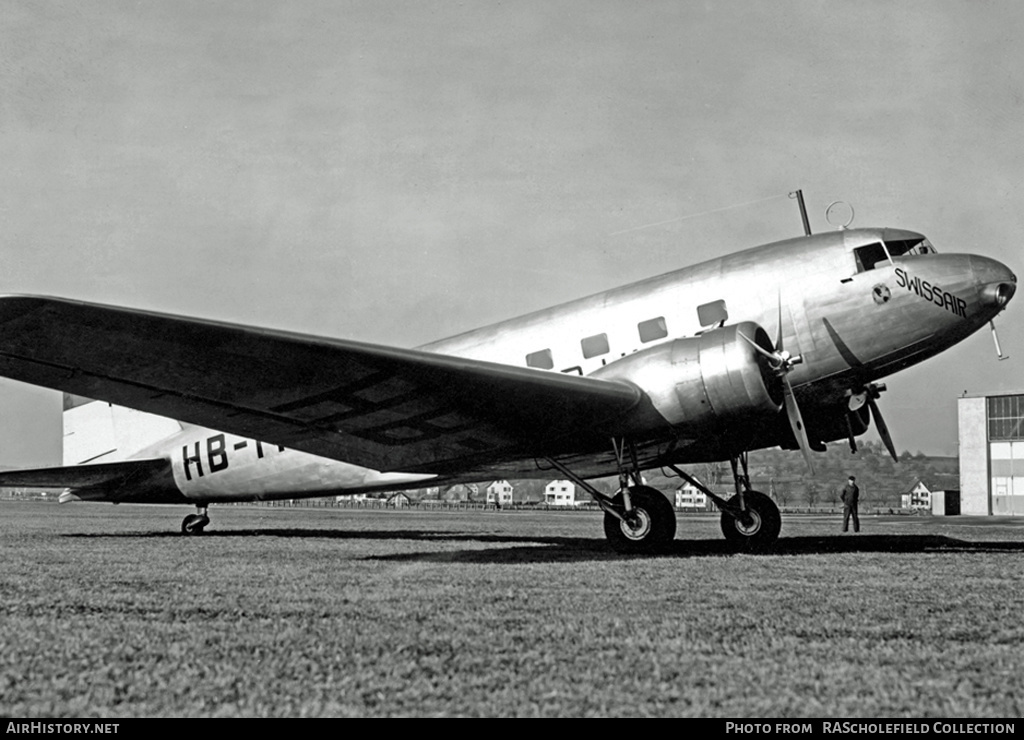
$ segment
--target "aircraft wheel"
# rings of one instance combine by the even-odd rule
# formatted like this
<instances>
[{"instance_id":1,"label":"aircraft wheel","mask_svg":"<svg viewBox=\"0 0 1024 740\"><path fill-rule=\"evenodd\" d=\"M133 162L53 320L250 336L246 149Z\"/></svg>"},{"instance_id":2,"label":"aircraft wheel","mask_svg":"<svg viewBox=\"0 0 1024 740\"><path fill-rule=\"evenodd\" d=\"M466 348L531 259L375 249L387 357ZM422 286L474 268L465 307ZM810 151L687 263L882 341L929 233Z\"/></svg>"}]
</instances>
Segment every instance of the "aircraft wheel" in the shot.
<instances>
[{"instance_id":1,"label":"aircraft wheel","mask_svg":"<svg viewBox=\"0 0 1024 740\"><path fill-rule=\"evenodd\" d=\"M630 553L648 553L663 549L674 539L676 532L676 518L674 508L660 491L646 486L636 486L629 489L632 508L628 523L623 521L608 513L605 514L604 523L605 535L613 549L619 552ZM621 493L613 499L613 505L620 507L624 505Z\"/></svg>"},{"instance_id":2,"label":"aircraft wheel","mask_svg":"<svg viewBox=\"0 0 1024 740\"><path fill-rule=\"evenodd\" d=\"M188 535L196 535L201 534L210 521L207 516L196 514L192 514L184 518L181 529L182 533Z\"/></svg>"},{"instance_id":3,"label":"aircraft wheel","mask_svg":"<svg viewBox=\"0 0 1024 740\"><path fill-rule=\"evenodd\" d=\"M738 517L724 511L721 516L721 527L726 540L738 550L745 551L761 551L772 545L777 539L781 530L781 516L775 503L769 496L757 491L750 490L743 493L747 509Z\"/></svg>"}]
</instances>

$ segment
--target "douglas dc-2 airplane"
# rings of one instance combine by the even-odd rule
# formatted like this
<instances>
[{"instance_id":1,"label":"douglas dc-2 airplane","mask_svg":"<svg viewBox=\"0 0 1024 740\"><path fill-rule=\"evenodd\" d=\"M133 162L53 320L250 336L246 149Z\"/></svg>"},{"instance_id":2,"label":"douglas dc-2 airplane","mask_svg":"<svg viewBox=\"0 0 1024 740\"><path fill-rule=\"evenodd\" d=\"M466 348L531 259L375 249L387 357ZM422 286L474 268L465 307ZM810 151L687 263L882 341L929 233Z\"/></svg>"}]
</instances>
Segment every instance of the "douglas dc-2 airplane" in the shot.
<instances>
[{"instance_id":1,"label":"douglas dc-2 airplane","mask_svg":"<svg viewBox=\"0 0 1024 740\"><path fill-rule=\"evenodd\" d=\"M207 524L210 503L325 496L505 478L564 476L585 489L605 512L604 532L616 550L649 552L675 537L675 511L663 494L642 484L642 470L667 467L706 492L721 507L723 534L740 548L762 548L778 538L780 514L770 497L748 488L747 451L774 446L802 450L807 459L827 441L848 439L852 448L872 419L891 454L896 455L875 401L883 387L877 380L942 352L993 320L1015 294L1016 276L1000 262L971 254L939 254L922 234L892 228L837 230L760 246L409 350L45 297L0 297L0 375L183 421L180 431L125 461L2 473L0 485L64 487L61 500L193 504L198 510L184 519L183 533L200 533ZM737 493L722 498L680 469L680 465L729 459ZM612 498L585 481L617 473L622 488Z\"/></svg>"}]
</instances>

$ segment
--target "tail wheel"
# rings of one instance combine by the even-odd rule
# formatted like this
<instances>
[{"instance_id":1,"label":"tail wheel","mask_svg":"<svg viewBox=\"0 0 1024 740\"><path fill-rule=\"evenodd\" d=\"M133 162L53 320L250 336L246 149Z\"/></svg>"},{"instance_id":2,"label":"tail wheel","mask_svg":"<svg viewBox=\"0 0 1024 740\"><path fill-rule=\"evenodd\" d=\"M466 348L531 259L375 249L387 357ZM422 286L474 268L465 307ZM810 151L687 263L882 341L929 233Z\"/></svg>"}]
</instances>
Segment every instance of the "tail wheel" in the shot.
<instances>
[{"instance_id":1,"label":"tail wheel","mask_svg":"<svg viewBox=\"0 0 1024 740\"><path fill-rule=\"evenodd\" d=\"M632 511L624 513L625 522L609 513L605 513L604 524L605 535L613 549L619 552L630 553L648 553L663 549L674 539L676 532L676 519L674 509L665 496L658 490L647 486L636 486L629 489ZM613 499L612 504L619 511L623 511L624 503L623 498L620 493Z\"/></svg>"},{"instance_id":2,"label":"tail wheel","mask_svg":"<svg viewBox=\"0 0 1024 740\"><path fill-rule=\"evenodd\" d=\"M738 550L745 551L761 551L772 545L777 539L781 530L781 518L778 508L771 498L758 491L749 490L744 492L745 511L722 512L721 527L726 540Z\"/></svg>"},{"instance_id":3,"label":"tail wheel","mask_svg":"<svg viewBox=\"0 0 1024 740\"><path fill-rule=\"evenodd\" d=\"M207 516L198 514L192 514L184 518L181 528L182 533L188 535L194 535L201 534L210 521Z\"/></svg>"}]
</instances>

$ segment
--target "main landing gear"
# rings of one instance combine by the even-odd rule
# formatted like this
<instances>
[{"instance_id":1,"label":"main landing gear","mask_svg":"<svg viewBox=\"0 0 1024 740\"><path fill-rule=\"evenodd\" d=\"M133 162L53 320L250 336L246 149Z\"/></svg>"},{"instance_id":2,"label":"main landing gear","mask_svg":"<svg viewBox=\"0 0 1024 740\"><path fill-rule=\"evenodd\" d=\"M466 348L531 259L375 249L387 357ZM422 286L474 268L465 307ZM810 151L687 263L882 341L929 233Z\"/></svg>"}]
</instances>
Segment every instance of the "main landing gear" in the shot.
<instances>
[{"instance_id":1,"label":"main landing gear","mask_svg":"<svg viewBox=\"0 0 1024 740\"><path fill-rule=\"evenodd\" d=\"M676 519L673 506L661 492L653 488L641 485L628 487L610 500L612 511L605 509L604 524L605 535L613 549L619 552L653 552L664 548L674 539L676 532ZM630 511L625 510L625 493L630 497Z\"/></svg>"},{"instance_id":2,"label":"main landing gear","mask_svg":"<svg viewBox=\"0 0 1024 740\"><path fill-rule=\"evenodd\" d=\"M614 497L609 497L596 489L556 460L549 458L549 462L564 475L589 493L605 513L604 529L607 540L614 550L624 553L650 553L665 550L676 534L676 518L674 508L665 496L658 490L643 484L634 446L625 440L612 439L619 472L620 490Z\"/></svg>"},{"instance_id":3,"label":"main landing gear","mask_svg":"<svg viewBox=\"0 0 1024 740\"><path fill-rule=\"evenodd\" d=\"M727 500L716 495L695 479L674 466L668 467L710 497L722 511L720 525L726 540L738 551L753 552L764 551L776 541L781 530L781 515L774 501L765 494L750 488L746 452L730 459L737 494ZM742 464L743 473L738 472L738 464Z\"/></svg>"},{"instance_id":4,"label":"main landing gear","mask_svg":"<svg viewBox=\"0 0 1024 740\"><path fill-rule=\"evenodd\" d=\"M666 549L677 533L674 507L659 490L643 485L634 445L626 440L612 439L620 480L620 491L615 497L609 497L596 489L556 460L548 457L548 462L566 477L588 492L605 513L604 524L605 536L614 550L626 553L650 553ZM774 501L766 494L750 489L747 456L745 452L730 459L737 494L728 499L720 497L699 481L674 465L666 466L714 501L721 511L721 529L726 539L737 551L754 552L766 550L777 540L781 530L781 515Z\"/></svg>"},{"instance_id":5,"label":"main landing gear","mask_svg":"<svg viewBox=\"0 0 1024 740\"><path fill-rule=\"evenodd\" d=\"M182 534L189 535L197 535L202 533L207 525L209 524L210 520L207 514L207 505L196 505L197 513L186 516L183 521L181 527Z\"/></svg>"},{"instance_id":6,"label":"main landing gear","mask_svg":"<svg viewBox=\"0 0 1024 740\"><path fill-rule=\"evenodd\" d=\"M730 509L723 510L721 517L721 527L726 540L738 550L747 551L763 551L776 541L781 529L781 517L775 503L764 493L748 489L742 495L746 507L740 508L739 504Z\"/></svg>"}]
</instances>

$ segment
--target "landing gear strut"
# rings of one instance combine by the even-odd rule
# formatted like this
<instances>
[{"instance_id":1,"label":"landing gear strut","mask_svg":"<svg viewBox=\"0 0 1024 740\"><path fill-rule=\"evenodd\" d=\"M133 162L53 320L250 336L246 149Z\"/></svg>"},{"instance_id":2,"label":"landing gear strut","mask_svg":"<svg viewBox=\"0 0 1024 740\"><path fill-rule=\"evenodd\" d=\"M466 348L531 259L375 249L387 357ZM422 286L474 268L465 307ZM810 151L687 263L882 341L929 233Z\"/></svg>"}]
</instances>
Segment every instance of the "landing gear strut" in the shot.
<instances>
[{"instance_id":1,"label":"landing gear strut","mask_svg":"<svg viewBox=\"0 0 1024 740\"><path fill-rule=\"evenodd\" d=\"M181 528L182 533L186 535L197 535L202 533L205 527L209 524L210 520L207 514L207 505L196 505L197 513L185 517L182 523Z\"/></svg>"},{"instance_id":2,"label":"landing gear strut","mask_svg":"<svg viewBox=\"0 0 1024 740\"><path fill-rule=\"evenodd\" d=\"M676 531L676 519L674 509L665 496L659 490L646 486L634 486L627 489L631 504L631 510L620 515L606 510L604 518L604 529L607 540L614 550L625 553L644 552L654 552L662 549L674 539ZM610 505L624 509L624 494L620 493L612 499Z\"/></svg>"},{"instance_id":3,"label":"landing gear strut","mask_svg":"<svg viewBox=\"0 0 1024 740\"><path fill-rule=\"evenodd\" d=\"M616 496L610 498L593 487L556 460L549 458L549 462L564 475L589 493L605 513L604 522L605 535L614 550L625 553L650 553L662 550L674 539L676 531L676 520L674 508L659 490L643 485L634 445L624 440L612 439L619 471L620 489Z\"/></svg>"},{"instance_id":4,"label":"landing gear strut","mask_svg":"<svg viewBox=\"0 0 1024 740\"><path fill-rule=\"evenodd\" d=\"M776 541L781 530L781 516L775 502L766 494L750 489L746 452L730 459L737 494L728 500L716 495L691 476L674 466L668 466L674 471L711 498L722 512L720 526L726 539L737 551L754 552L766 550ZM738 467L741 463L744 471L740 475Z\"/></svg>"}]
</instances>

